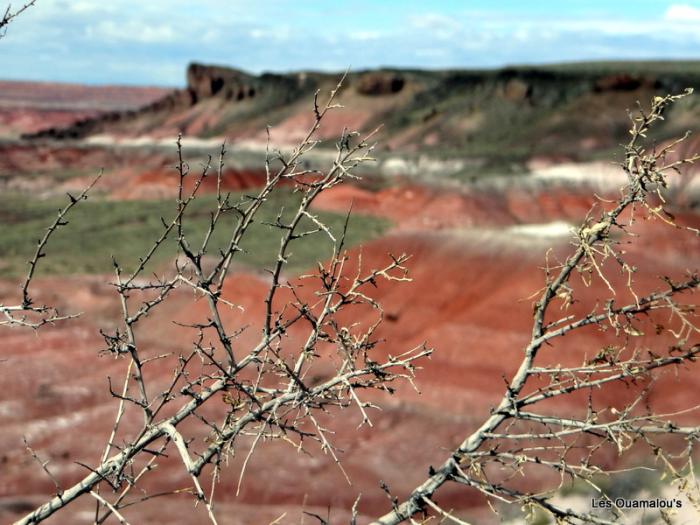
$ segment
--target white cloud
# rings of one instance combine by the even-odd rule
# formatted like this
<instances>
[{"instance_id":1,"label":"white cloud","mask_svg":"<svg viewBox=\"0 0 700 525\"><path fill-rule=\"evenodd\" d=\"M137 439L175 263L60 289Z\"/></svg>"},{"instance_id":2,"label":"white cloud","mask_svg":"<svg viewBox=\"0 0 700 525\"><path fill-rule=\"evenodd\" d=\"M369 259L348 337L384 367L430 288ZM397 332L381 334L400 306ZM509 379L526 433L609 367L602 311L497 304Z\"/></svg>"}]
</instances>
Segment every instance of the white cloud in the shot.
<instances>
[{"instance_id":1,"label":"white cloud","mask_svg":"<svg viewBox=\"0 0 700 525\"><path fill-rule=\"evenodd\" d=\"M117 78L129 78L129 76L140 76L153 78L152 82L156 84L173 86L181 83L184 77L184 70L182 66L178 64L155 64L151 62L145 63L136 63L132 61L109 63L107 68L110 72L114 73Z\"/></svg>"},{"instance_id":2,"label":"white cloud","mask_svg":"<svg viewBox=\"0 0 700 525\"><path fill-rule=\"evenodd\" d=\"M437 13L426 13L419 16L411 16L409 20L412 26L416 29L422 32L426 32L441 39L448 39L454 36L459 32L464 30L464 25L459 21L451 17Z\"/></svg>"},{"instance_id":3,"label":"white cloud","mask_svg":"<svg viewBox=\"0 0 700 525\"><path fill-rule=\"evenodd\" d=\"M664 15L665 20L676 22L700 22L700 8L695 7L685 4L672 4L667 9Z\"/></svg>"},{"instance_id":4,"label":"white cloud","mask_svg":"<svg viewBox=\"0 0 700 525\"><path fill-rule=\"evenodd\" d=\"M443 58L449 56L449 51L443 48L419 48L414 51L415 55L419 57L430 58Z\"/></svg>"},{"instance_id":5,"label":"white cloud","mask_svg":"<svg viewBox=\"0 0 700 525\"><path fill-rule=\"evenodd\" d=\"M115 10L114 6L110 6L109 4L101 3L97 3L86 1L75 1L67 5L68 10L74 13L84 14L89 14L103 12L114 12Z\"/></svg>"},{"instance_id":6,"label":"white cloud","mask_svg":"<svg viewBox=\"0 0 700 525\"><path fill-rule=\"evenodd\" d=\"M6 76L52 79L180 84L188 60L225 63L254 71L304 69L344 69L349 63L358 68L388 65L411 67L482 67L523 62L527 63L605 58L700 58L700 0L668 0L646 15L606 16L607 11L588 10L577 16L559 8L535 13L494 8L458 10L448 13L437 7L403 9L385 18L367 20L336 16L341 8L313 9L310 0L299 2L307 6L300 11L293 9L299 0L276 0L254 3L243 0L111 0L41 0L11 27L0 56ZM270 19L270 3L286 15L280 19ZM39 74L31 57L41 57Z\"/></svg>"},{"instance_id":7,"label":"white cloud","mask_svg":"<svg viewBox=\"0 0 700 525\"><path fill-rule=\"evenodd\" d=\"M131 20L123 24L118 24L112 21L102 21L93 26L88 26L86 33L88 37L110 40L123 41L128 41L151 44L158 43L170 43L175 41L177 37L176 33L169 25L153 25L134 20Z\"/></svg>"},{"instance_id":8,"label":"white cloud","mask_svg":"<svg viewBox=\"0 0 700 525\"><path fill-rule=\"evenodd\" d=\"M353 31L348 34L348 37L353 40L362 41L378 40L383 35L377 31Z\"/></svg>"}]
</instances>

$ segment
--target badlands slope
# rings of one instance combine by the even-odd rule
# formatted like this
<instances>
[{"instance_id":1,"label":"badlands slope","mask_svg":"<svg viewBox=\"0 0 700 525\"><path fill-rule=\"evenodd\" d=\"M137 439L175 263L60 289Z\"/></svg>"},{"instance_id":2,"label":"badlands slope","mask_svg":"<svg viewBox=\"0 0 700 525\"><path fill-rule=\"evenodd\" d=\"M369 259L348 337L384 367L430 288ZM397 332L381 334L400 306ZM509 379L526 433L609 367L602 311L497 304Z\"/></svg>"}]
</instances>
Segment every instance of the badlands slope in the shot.
<instances>
[{"instance_id":1,"label":"badlands slope","mask_svg":"<svg viewBox=\"0 0 700 525\"><path fill-rule=\"evenodd\" d=\"M569 251L570 225L581 219L593 199L584 187L541 191L449 191L407 186L375 192L344 185L323 196L317 208L346 210L352 201L355 210L389 217L395 224L390 234L353 250L353 259L361 253L364 268L384 263L388 253L409 253L412 282L378 287L374 293L388 315L378 335L387 341L377 350L383 354L395 354L427 341L436 354L422 365L416 383L421 393L402 387L395 396L376 396L384 411L372 415L375 428L357 431L360 414L329 417L344 466L354 484L349 487L332 459L312 447L312 456L297 453L285 443L264 444L252 460L240 496L235 497L236 476L224 477L219 493L223 523L257 523L271 521L286 511L291 524L302 508L317 513L331 506L333 522L341 522L359 493L363 493L361 511L368 516L388 510L385 496L377 487L383 479L397 496L404 495L424 477L428 466L443 462L446 452L474 428L503 393L502 377L511 375L517 367L531 327L532 294L543 286L543 254L552 246L556 257ZM37 283L41 299L84 314L81 319L33 334L14 329L3 334L3 365L14 372L2 375L0 450L2 465L0 512L4 520L18 516L53 488L21 447L21 438L26 437L38 453L51 460L54 473L65 483L78 480L85 470L74 462L94 462L109 431L115 404L107 392L106 376L117 377L125 365L99 353L102 344L96 329L113 324L119 306L103 276L43 279ZM679 276L692 265L700 250L698 237L684 236L673 242L668 226L651 222L638 227L643 236L628 252L640 269L638 290L656 287L658 274ZM189 333L171 324L205 321L207 307L200 301L191 306L191 294L179 294L152 319L142 341L150 356L186 346ZM232 274L226 286L227 296L243 306L246 313L231 312L226 320L236 326L251 323L240 344L253 342L267 282L248 270ZM610 340L606 335L591 329L545 350L544 362L572 365L592 356ZM650 402L659 409L676 409L700 386L697 373L661 378ZM132 520L153 523L180 523L177 516L192 505L186 497L173 499L164 515L156 502L131 511ZM490 521L479 498L448 488L439 499L467 518ZM151 491L188 483L177 464L165 461L159 476L145 484ZM632 393L618 387L602 393L595 401L604 406L620 406ZM90 507L80 505L58 516L52 523L82 522ZM589 304L606 291L599 281L593 288L577 287L583 304ZM573 397L553 407L573 414L585 409L585 400ZM645 334L635 345L659 345L661 340ZM700 226L697 216L691 214L678 217L688 225ZM16 289L7 282L1 291L2 300L9 299ZM356 313L354 320L370 322L371 313ZM169 370L160 371L162 381L168 380ZM616 462L614 453L606 461Z\"/></svg>"},{"instance_id":2,"label":"badlands slope","mask_svg":"<svg viewBox=\"0 0 700 525\"><path fill-rule=\"evenodd\" d=\"M517 368L532 325L532 295L543 286L545 253L554 261L571 250L572 231L599 198L614 198L624 178L605 153L625 135L625 109L636 99L698 81L695 74L516 68L497 72L363 72L353 76L341 99L350 108L322 132L330 138L344 123L367 127L384 120L387 125L378 165L359 184L338 186L319 198L315 210L344 213L349 209L391 220L389 233L351 250L352 261L362 257L364 267L382 264L389 254L409 253L410 284L380 285L373 292L388 314L379 334L385 341L376 351L394 355L423 342L435 348L434 356L422 364L415 381L420 393L405 386L393 396L376 396L383 410L372 415L375 428L356 429L362 418L355 412L329 415L351 487L330 457L311 447L312 455L304 455L282 443L264 444L252 460L238 498L235 475L225 476L218 492L221 524L268 523L285 514L281 523L300 523L303 510L325 516L330 506L331 523L344 523L359 492L364 517L386 512L390 505L378 482L383 479L398 497L404 496L479 423L503 394L503 380ZM225 135L234 150L224 178L225 189L251 191L260 184L265 123L276 124L272 136L282 147L291 143L309 122L309 92L334 85L335 77L319 74L251 76L231 69L192 66L185 90L152 98L143 93L142 109L101 108L104 113L64 126L64 121L27 139L0 142L0 190L44 198L81 188L102 167L105 171L98 198L118 202L125 199L151 206L150 199L174 196L174 135L185 130L191 165L205 158ZM25 451L24 436L63 485L77 481L100 456L117 406L108 391L107 377L118 378L126 365L103 354L99 329L115 327L120 307L105 274L42 277L36 282L37 300L84 313L79 319L35 332L0 329L0 521L9 522L43 501L55 488ZM698 263L700 240L655 221L638 223L634 243L625 248L639 270L636 286L641 293L658 285L658 275L678 277ZM149 356L189 347L191 334L173 324L206 320L206 306L187 293L177 294L152 318L141 339ZM267 282L258 269L238 267L226 284L226 294L246 310L228 313L229 323L248 326L239 344L255 341ZM591 329L566 338L542 354L544 362L577 365L611 342L608 335ZM698 391L700 376L691 370L661 378L648 402L661 410L676 410ZM127 515L133 523L191 523L192 497L184 495L130 509ZM695 184L689 176L671 187L672 205L681 224L700 228ZM479 498L449 487L438 500L468 521L487 523L494 521ZM145 486L153 491L189 484L178 463L167 460ZM55 524L92 522L93 502L86 500L48 521ZM577 282L578 303L571 311L581 314L608 291L598 280L589 289ZM620 387L599 393L595 401L604 407L620 407L634 392ZM550 407L574 415L585 409L585 398L571 397ZM17 300L17 279L0 280L0 303ZM656 348L669 340L646 329L632 344ZM689 103L674 114L681 126L693 121L697 107ZM166 381L171 371L154 367L154 381ZM311 163L321 165L328 161L328 150L321 150ZM249 441L242 443L232 471L243 459ZM371 322L370 312L357 312L356 321ZM661 138L676 136L677 128L670 124ZM605 462L616 465L616 454L606 451ZM301 340L301 334L292 331L289 342ZM328 373L321 360L318 374ZM37 131L31 121L24 130Z\"/></svg>"}]
</instances>

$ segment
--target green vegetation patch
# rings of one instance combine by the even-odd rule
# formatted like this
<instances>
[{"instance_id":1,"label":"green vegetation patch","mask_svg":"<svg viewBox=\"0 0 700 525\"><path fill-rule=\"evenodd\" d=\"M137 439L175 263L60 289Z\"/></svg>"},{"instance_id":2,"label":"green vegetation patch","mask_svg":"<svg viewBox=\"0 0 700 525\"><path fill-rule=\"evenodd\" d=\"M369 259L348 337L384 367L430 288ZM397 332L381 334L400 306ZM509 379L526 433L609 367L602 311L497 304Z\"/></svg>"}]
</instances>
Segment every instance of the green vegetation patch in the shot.
<instances>
[{"instance_id":1,"label":"green vegetation patch","mask_svg":"<svg viewBox=\"0 0 700 525\"><path fill-rule=\"evenodd\" d=\"M92 197L73 209L67 218L70 223L53 235L46 250L47 256L41 261L38 273L55 274L107 273L112 271L111 260L112 254L126 270L133 268L164 230L160 217L169 222L175 215L174 200L140 201L113 201ZM26 264L33 254L38 240L55 218L59 208L66 204L66 199L37 200L29 195L0 195L0 277L16 277L26 272ZM249 229L241 247L246 251L238 254L236 260L249 267L259 269L272 267L280 244L281 230L264 223L274 223L280 210L284 210L282 219L291 217L301 197L288 189L275 191L260 210L253 225ZM300 272L332 254L332 245L325 234L317 233L293 242L289 250L288 272ZM217 205L214 196L203 196L192 202L186 215L185 230L191 246L198 247L209 225L211 213ZM345 244L351 246L381 235L389 225L387 221L373 217L354 214L350 220ZM237 220L233 212L222 218L207 252L214 255L226 246ZM154 258L152 269L173 259L177 253L174 231ZM313 212L337 237L344 227L345 215L339 213ZM315 226L305 219L302 230L313 230ZM241 192L231 195L232 203L245 197Z\"/></svg>"}]
</instances>

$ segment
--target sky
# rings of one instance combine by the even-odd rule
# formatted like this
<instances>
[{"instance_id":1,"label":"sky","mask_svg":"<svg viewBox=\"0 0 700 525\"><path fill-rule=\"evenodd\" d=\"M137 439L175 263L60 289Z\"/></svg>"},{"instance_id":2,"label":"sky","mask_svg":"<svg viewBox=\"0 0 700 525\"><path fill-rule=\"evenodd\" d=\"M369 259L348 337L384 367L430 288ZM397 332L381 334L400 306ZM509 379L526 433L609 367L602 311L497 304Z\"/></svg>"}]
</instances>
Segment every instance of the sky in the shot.
<instances>
[{"instance_id":1,"label":"sky","mask_svg":"<svg viewBox=\"0 0 700 525\"><path fill-rule=\"evenodd\" d=\"M234 66L252 72L306 70L340 71L349 68L356 70L383 66L421 68L476 68L589 60L647 59L700 59L700 0L677 2L661 0L372 0L54 0L36 0L36 5L14 20L0 44L0 78L85 83L184 86L186 65L193 61ZM0 10L8 3L0 0ZM22 0L13 0L17 8Z\"/></svg>"}]
</instances>

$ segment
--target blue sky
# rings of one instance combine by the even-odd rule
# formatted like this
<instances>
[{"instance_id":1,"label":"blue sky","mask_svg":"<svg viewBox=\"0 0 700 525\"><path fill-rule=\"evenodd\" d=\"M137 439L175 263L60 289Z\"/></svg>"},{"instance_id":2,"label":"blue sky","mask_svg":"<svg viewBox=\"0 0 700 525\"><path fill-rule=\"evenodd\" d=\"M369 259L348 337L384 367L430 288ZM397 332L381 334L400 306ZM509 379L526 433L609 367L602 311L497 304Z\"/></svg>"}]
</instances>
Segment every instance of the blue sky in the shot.
<instances>
[{"instance_id":1,"label":"blue sky","mask_svg":"<svg viewBox=\"0 0 700 525\"><path fill-rule=\"evenodd\" d=\"M371 0L196 0L37 0L36 5L13 22L0 45L0 78L76 82L96 84L108 83L183 86L186 63L193 61L230 65L252 71L327 70L359 69L382 66L429 68L493 67L511 64L620 59L700 59L700 1L628 0L502 0Z\"/></svg>"}]
</instances>

